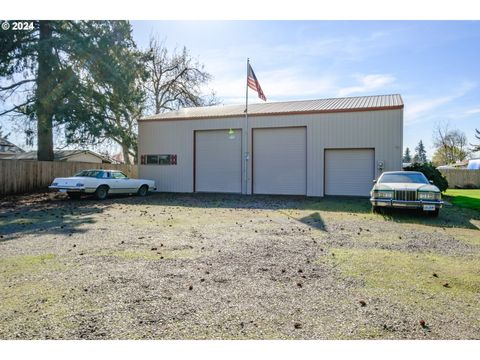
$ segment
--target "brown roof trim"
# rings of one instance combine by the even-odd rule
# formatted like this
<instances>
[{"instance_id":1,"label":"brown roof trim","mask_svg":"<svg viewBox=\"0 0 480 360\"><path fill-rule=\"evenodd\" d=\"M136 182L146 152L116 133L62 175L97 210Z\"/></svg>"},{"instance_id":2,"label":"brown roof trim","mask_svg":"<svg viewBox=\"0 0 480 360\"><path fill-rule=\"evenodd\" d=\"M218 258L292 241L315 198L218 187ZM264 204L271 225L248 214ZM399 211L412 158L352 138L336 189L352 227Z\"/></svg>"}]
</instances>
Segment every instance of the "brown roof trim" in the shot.
<instances>
[{"instance_id":1,"label":"brown roof trim","mask_svg":"<svg viewBox=\"0 0 480 360\"><path fill-rule=\"evenodd\" d=\"M293 115L306 115L317 114L334 113L357 112L379 111L386 110L394 110L403 109L405 105L401 104L403 105L362 108L338 109L322 110L279 112L261 113L257 113L249 114L249 117L264 116ZM233 114L228 115L196 116L191 116L159 118L143 118L136 120L139 122L172 121L183 120L193 120L216 119L232 118L243 117L243 114Z\"/></svg>"}]
</instances>

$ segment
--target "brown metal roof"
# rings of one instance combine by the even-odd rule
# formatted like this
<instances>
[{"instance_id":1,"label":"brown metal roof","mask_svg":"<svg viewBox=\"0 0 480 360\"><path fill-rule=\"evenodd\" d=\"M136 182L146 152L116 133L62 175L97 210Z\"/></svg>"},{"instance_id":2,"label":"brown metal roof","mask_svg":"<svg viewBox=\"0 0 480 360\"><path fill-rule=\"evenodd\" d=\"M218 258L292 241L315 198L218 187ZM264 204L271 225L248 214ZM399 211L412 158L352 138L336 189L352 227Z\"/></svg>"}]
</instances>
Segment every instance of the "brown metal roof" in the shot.
<instances>
[{"instance_id":1,"label":"brown metal roof","mask_svg":"<svg viewBox=\"0 0 480 360\"><path fill-rule=\"evenodd\" d=\"M300 114L323 113L366 111L397 109L402 109L404 105L400 94L394 94L390 95L385 95L354 97L336 98L296 101L249 104L248 111L249 116L285 115L290 114ZM163 113L142 118L140 121L157 120L168 120L191 119L234 117L244 115L245 105L234 105L186 108L174 111Z\"/></svg>"}]
</instances>

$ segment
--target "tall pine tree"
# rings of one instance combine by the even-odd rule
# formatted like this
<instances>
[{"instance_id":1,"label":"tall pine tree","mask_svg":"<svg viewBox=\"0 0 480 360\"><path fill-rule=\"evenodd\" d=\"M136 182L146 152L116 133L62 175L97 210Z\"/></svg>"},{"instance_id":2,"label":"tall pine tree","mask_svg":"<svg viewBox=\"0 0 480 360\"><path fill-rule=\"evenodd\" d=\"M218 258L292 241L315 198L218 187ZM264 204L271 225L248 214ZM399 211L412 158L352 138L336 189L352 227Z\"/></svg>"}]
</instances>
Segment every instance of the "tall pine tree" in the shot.
<instances>
[{"instance_id":1,"label":"tall pine tree","mask_svg":"<svg viewBox=\"0 0 480 360\"><path fill-rule=\"evenodd\" d=\"M405 150L403 157L403 162L408 163L410 163L412 160L410 152L410 149L407 147Z\"/></svg>"},{"instance_id":2,"label":"tall pine tree","mask_svg":"<svg viewBox=\"0 0 480 360\"><path fill-rule=\"evenodd\" d=\"M413 162L416 163L425 163L427 162L426 151L422 140L420 140L416 148L415 149L415 154L413 158Z\"/></svg>"},{"instance_id":3,"label":"tall pine tree","mask_svg":"<svg viewBox=\"0 0 480 360\"><path fill-rule=\"evenodd\" d=\"M53 160L53 126L65 124L67 142L77 142L98 139L98 134L104 134L103 121L106 107L113 106L114 102L106 96L123 91L128 87L124 83L117 87L120 74L114 75L119 54L124 48L126 53L135 46L131 37L131 28L129 23L124 21L34 21L31 29L22 31L6 30L0 32L0 99L4 104L4 108L0 110L0 116L13 115L22 115L37 123L38 160ZM96 82L104 87L91 86ZM105 80L101 84L98 79Z\"/></svg>"}]
</instances>

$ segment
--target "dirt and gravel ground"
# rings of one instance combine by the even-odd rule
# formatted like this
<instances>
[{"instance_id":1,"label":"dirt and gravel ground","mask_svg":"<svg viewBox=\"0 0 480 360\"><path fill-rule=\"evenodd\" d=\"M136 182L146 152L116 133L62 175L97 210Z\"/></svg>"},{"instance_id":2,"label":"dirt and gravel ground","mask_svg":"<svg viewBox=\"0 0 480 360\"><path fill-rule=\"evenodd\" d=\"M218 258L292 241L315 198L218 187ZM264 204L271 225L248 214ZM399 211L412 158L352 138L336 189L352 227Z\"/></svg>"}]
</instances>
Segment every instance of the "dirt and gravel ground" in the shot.
<instances>
[{"instance_id":1,"label":"dirt and gravel ground","mask_svg":"<svg viewBox=\"0 0 480 360\"><path fill-rule=\"evenodd\" d=\"M60 194L37 194L0 200L0 339L236 339L480 339L480 212L451 206L443 209L438 220L412 213L396 212L386 215L371 214L367 199L341 198L308 199L303 198L211 195L153 194L145 198L117 197L102 202L92 199L72 201Z\"/></svg>"}]
</instances>

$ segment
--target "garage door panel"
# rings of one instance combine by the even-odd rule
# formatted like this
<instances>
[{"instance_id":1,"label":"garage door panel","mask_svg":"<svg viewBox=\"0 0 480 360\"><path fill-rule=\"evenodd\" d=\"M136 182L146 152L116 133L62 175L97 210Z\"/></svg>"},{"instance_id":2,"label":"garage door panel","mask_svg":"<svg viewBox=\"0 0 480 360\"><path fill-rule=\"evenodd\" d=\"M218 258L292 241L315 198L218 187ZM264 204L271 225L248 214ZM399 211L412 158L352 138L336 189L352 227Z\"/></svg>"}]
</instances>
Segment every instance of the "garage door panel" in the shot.
<instances>
[{"instance_id":1,"label":"garage door panel","mask_svg":"<svg viewBox=\"0 0 480 360\"><path fill-rule=\"evenodd\" d=\"M306 128L301 128L280 128L254 129L253 134L253 191L257 194L306 195Z\"/></svg>"},{"instance_id":2,"label":"garage door panel","mask_svg":"<svg viewBox=\"0 0 480 360\"><path fill-rule=\"evenodd\" d=\"M195 131L195 191L204 192L241 193L242 171L241 146L241 130L235 130L236 135L234 139L228 138L228 130L217 130L213 131Z\"/></svg>"},{"instance_id":3,"label":"garage door panel","mask_svg":"<svg viewBox=\"0 0 480 360\"><path fill-rule=\"evenodd\" d=\"M372 182L374 178L374 149L326 149L325 154L325 195L368 196L372 186Z\"/></svg>"}]
</instances>

